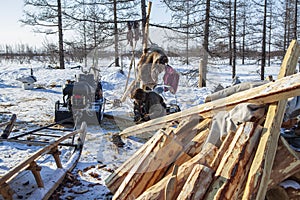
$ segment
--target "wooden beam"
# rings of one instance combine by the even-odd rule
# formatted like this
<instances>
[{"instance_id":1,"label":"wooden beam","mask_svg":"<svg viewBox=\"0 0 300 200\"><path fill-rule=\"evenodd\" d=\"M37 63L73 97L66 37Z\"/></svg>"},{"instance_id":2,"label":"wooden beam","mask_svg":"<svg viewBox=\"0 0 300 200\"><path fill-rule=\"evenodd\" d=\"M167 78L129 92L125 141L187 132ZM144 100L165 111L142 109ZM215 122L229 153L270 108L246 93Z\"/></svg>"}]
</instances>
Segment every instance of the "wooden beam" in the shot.
<instances>
[{"instance_id":1,"label":"wooden beam","mask_svg":"<svg viewBox=\"0 0 300 200\"><path fill-rule=\"evenodd\" d=\"M259 200L264 199L267 191L267 187L271 172L274 160L280 133L280 128L282 123L285 110L287 102L287 98L283 98L285 99L281 99L277 102L272 103L269 107L264 126L261 140L260 141L253 162L251 166L246 184L245 191L243 196L243 200L250 199L255 199ZM284 58L278 77L278 79L283 80L285 76L288 76L294 73L297 65L300 52L299 46L296 40L293 40L290 45ZM300 94L295 94L296 96Z\"/></svg>"},{"instance_id":2,"label":"wooden beam","mask_svg":"<svg viewBox=\"0 0 300 200\"><path fill-rule=\"evenodd\" d=\"M236 93L228 97L192 107L183 111L175 113L163 117L157 118L125 129L119 134L125 136L135 135L150 131L154 131L158 129L163 127L167 123L176 120L180 120L187 117L192 116L199 115L205 118L212 117L216 113L221 110L230 110L238 104L247 102L257 104L267 104L292 97L300 96L300 73L299 73L280 79L274 82L272 82L244 91Z\"/></svg>"}]
</instances>

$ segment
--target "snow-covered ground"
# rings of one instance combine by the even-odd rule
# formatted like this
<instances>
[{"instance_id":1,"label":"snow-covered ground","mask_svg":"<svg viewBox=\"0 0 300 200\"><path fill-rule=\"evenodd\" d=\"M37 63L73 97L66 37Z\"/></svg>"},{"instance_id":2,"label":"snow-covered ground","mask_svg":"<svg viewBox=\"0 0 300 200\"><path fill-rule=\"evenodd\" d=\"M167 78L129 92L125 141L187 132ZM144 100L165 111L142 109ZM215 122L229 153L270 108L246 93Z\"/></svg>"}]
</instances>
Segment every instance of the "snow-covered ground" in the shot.
<instances>
[{"instance_id":1,"label":"snow-covered ground","mask_svg":"<svg viewBox=\"0 0 300 200\"><path fill-rule=\"evenodd\" d=\"M67 63L65 70L49 68L49 63L43 63L33 62L29 64L22 64L0 61L0 123L7 120L13 114L17 114L17 120L15 132L25 132L38 127L53 123L54 117L54 105L57 100L62 100L62 87L66 80L70 79L74 80L75 75L81 73L80 69L72 67L80 65L77 63ZM117 147L111 142L111 136L120 131L123 127L106 119L99 125L88 125L86 140L83 151L79 162L72 174L81 182L78 184L67 184L59 193L61 199L109 199L109 191L105 186L104 180L108 177L110 173L118 167L136 151L143 143L137 140L130 138L124 139L125 145L122 149ZM231 75L231 67L224 61L210 60L207 77L207 88L197 88L198 76L185 75L181 75L178 89L176 95L167 92L163 94L167 102L177 102L182 110L204 103L205 97L209 94L220 84L224 87L231 85L232 80ZM113 106L114 99L121 99L124 92L130 62L129 58L123 58L124 70L124 74L120 73L120 69L115 67L108 67L112 59L103 60L99 61L101 79L106 100L105 113L117 115L121 113L131 115L133 103L129 97L119 106ZM13 146L9 145L5 142L0 142L0 174L4 173L17 163L23 156L17 153L20 149L24 150L26 155L31 154L32 148L25 149L20 145ZM255 64L242 65L238 64L236 74L242 82L249 81L258 81L260 78L259 72L261 67ZM182 64L177 58L170 58L169 64L182 74L186 74L188 71L197 69L199 65L199 61L195 60L189 65ZM23 90L21 81L16 80L21 77L30 75L30 69L33 69L33 74L37 79L32 90ZM265 69L265 76L271 75L276 79L281 63L278 62ZM131 73L129 83L134 79L134 73L132 69ZM162 76L159 81L162 83Z\"/></svg>"}]
</instances>

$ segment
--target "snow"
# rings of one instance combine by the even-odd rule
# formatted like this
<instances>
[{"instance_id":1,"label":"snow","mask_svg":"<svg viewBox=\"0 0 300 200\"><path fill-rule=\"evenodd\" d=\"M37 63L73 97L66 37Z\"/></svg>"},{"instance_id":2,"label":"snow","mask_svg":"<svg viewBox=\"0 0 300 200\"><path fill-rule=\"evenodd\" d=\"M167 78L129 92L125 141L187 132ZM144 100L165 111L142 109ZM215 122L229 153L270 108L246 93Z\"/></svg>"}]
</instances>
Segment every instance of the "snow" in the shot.
<instances>
[{"instance_id":1,"label":"snow","mask_svg":"<svg viewBox=\"0 0 300 200\"><path fill-rule=\"evenodd\" d=\"M53 123L54 117L54 105L57 100L62 101L62 87L67 79L74 80L75 75L81 73L80 69L74 67L82 64L78 63L66 63L66 69L54 69L50 67L48 63L33 62L25 64L19 64L15 62L0 61L0 66L0 123L8 120L12 114L17 114L17 121L15 130L12 134L19 132L23 133L45 125ZM116 147L111 141L111 136L124 128L122 124L112 124L110 120L104 119L100 125L89 125L87 129L87 134L84 146L80 160L72 173L82 184L74 184L69 188L64 186L60 199L67 199L71 197L75 199L108 199L110 195L104 181L111 173L111 171L116 169L143 145L143 140L134 137L122 139L126 145L122 148ZM205 97L213 91L219 83L224 87L231 85L231 67L223 61L217 60L210 60L207 77L207 83L208 87L202 88L197 87L198 76L180 76L180 81L176 96L168 92L163 94L168 103L178 103L182 110L204 103ZM133 101L129 98L118 107L113 105L114 99L120 99L124 91L128 73L130 60L129 58L124 58L123 62L127 67L124 68L124 74L120 73L120 69L112 66L108 67L112 60L102 60L99 62L101 79L106 100L105 112L114 115L125 115L132 116ZM4 142L0 142L0 176L7 172L8 170L40 147L29 146ZM237 75L242 82L249 81L258 81L260 78L259 72L260 68L257 64L252 64L244 65L238 64L237 69ZM198 69L199 63L196 59L193 64L188 65L182 64L179 59L171 58L169 64L179 72L182 73L192 70ZM32 68L33 74L37 79L32 90L24 90L21 83L17 78L29 76ZM281 64L274 63L270 67L266 67L266 76L271 75L276 79ZM66 151L62 153L62 162L67 163L68 156ZM16 192L23 195L30 190L28 185L21 191ZM46 165L52 159L45 158L42 165ZM129 83L134 79L134 73L132 69L131 73ZM24 177L30 176L28 170L22 173ZM59 176L59 172L51 176ZM162 76L159 80L162 82Z\"/></svg>"}]
</instances>

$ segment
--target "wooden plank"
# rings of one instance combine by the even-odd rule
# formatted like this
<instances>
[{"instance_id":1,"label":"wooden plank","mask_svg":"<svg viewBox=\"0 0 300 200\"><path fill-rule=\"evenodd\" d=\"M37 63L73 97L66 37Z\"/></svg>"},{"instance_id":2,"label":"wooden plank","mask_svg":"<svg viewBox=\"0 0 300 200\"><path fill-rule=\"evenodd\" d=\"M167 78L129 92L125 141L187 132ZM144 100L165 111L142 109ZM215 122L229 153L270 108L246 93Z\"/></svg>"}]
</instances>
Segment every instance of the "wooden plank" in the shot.
<instances>
[{"instance_id":1,"label":"wooden plank","mask_svg":"<svg viewBox=\"0 0 300 200\"><path fill-rule=\"evenodd\" d=\"M153 149L155 145L159 142L160 138L165 134L162 130L160 130L152 137L136 152L128 159L116 170L105 180L106 185L113 194L115 193L126 177L131 169L135 166L138 161L140 160L147 150L149 148Z\"/></svg>"},{"instance_id":2,"label":"wooden plank","mask_svg":"<svg viewBox=\"0 0 300 200\"><path fill-rule=\"evenodd\" d=\"M269 107L264 126L264 130L254 158L253 164L251 166L246 184L245 191L243 197L244 200L249 199L255 199L259 200L264 199L267 191L267 187L266 186L268 183L274 160L280 133L280 127L282 123L285 110L287 102L287 97L277 102L272 103ZM285 79L282 77L288 76L294 73L298 62L298 58L300 53L300 50L296 40L293 40L290 45L284 58L278 77L279 80Z\"/></svg>"},{"instance_id":3,"label":"wooden plank","mask_svg":"<svg viewBox=\"0 0 300 200\"><path fill-rule=\"evenodd\" d=\"M272 82L244 91L236 93L228 97L192 107L183 111L175 113L162 117L158 118L124 129L119 135L127 136L134 135L150 131L153 131L163 127L167 123L176 120L181 120L187 117L200 115L204 118L209 118L213 116L217 112L221 110L230 110L237 105L241 103L247 102L257 104L267 104L275 102L280 100L285 99L296 96L300 96L300 73L282 78L274 82Z\"/></svg>"}]
</instances>

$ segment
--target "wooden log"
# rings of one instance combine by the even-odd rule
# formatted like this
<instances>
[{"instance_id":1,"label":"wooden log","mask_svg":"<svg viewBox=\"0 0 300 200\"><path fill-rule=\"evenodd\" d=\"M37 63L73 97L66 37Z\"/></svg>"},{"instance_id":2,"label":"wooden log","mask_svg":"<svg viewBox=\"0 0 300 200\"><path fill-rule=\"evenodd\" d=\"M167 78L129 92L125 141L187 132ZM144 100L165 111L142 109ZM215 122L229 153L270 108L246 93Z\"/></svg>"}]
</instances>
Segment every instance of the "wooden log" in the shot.
<instances>
[{"instance_id":1,"label":"wooden log","mask_svg":"<svg viewBox=\"0 0 300 200\"><path fill-rule=\"evenodd\" d=\"M214 173L215 171L210 168L200 164L196 164L193 169L188 178L185 184L179 194L177 198L177 200L196 200L203 199L204 196L206 192L206 190L210 185L213 179Z\"/></svg>"},{"instance_id":2,"label":"wooden log","mask_svg":"<svg viewBox=\"0 0 300 200\"><path fill-rule=\"evenodd\" d=\"M198 154L194 157L180 166L179 166L177 175L177 179L176 192L174 195L176 197L178 196L188 177L192 170L196 164L201 164L207 166L209 166L215 156L217 151L217 147L209 143L208 142L203 148L199 154ZM171 176L171 174L169 174L162 179L157 183L151 187L149 188L138 197L135 199L140 200L152 200L157 199L155 200L163 199L164 197L164 192L166 188L166 185Z\"/></svg>"},{"instance_id":3,"label":"wooden log","mask_svg":"<svg viewBox=\"0 0 300 200\"><path fill-rule=\"evenodd\" d=\"M215 176L215 179L212 185L210 190L207 194L205 198L209 200L216 199L229 200L238 199L238 195L240 190L242 189L243 183L247 176L247 172L251 165L253 157L255 151L259 140L262 127L252 122L246 122L238 127L237 131L234 135L233 139L230 143L227 150L223 156L221 161L218 166Z\"/></svg>"},{"instance_id":4,"label":"wooden log","mask_svg":"<svg viewBox=\"0 0 300 200\"><path fill-rule=\"evenodd\" d=\"M136 135L145 132L156 130L162 127L167 123L176 120L181 120L184 118L191 116L199 115L205 118L211 118L217 112L221 110L230 110L238 104L247 102L257 104L267 104L284 99L296 96L300 96L300 73L276 80L278 81L268 83L251 89L236 93L228 97L192 107L183 111L175 113L162 117L151 120L135 126L129 127L123 130L120 134L125 136Z\"/></svg>"},{"instance_id":5,"label":"wooden log","mask_svg":"<svg viewBox=\"0 0 300 200\"><path fill-rule=\"evenodd\" d=\"M268 183L274 160L280 133L280 127L282 123L285 110L287 102L287 97L277 102L271 104L269 107L264 126L264 131L256 152L252 166L251 166L248 178L246 184L245 192L243 196L243 200L250 199L257 199L259 200L264 199L267 191L267 187L266 186ZM282 77L288 76L294 73L298 62L298 58L300 53L300 49L298 45L296 40L293 40L290 45L284 58L278 77L281 80L286 79Z\"/></svg>"},{"instance_id":6,"label":"wooden log","mask_svg":"<svg viewBox=\"0 0 300 200\"><path fill-rule=\"evenodd\" d=\"M268 184L268 188L272 188L280 183L284 180L292 176L298 172L300 172L300 157L299 153L294 151L287 142L284 138L280 137L278 141L278 146L276 152L276 154L273 165L270 178Z\"/></svg>"}]
</instances>

